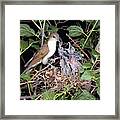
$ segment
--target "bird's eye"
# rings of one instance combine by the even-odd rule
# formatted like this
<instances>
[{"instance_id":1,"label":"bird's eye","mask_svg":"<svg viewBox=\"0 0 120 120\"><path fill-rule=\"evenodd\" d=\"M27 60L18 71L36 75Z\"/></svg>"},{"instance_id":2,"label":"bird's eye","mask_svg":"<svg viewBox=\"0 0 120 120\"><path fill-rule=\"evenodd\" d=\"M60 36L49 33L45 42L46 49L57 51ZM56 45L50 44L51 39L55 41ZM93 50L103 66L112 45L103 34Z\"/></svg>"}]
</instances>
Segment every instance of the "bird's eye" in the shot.
<instances>
[{"instance_id":1,"label":"bird's eye","mask_svg":"<svg viewBox=\"0 0 120 120\"><path fill-rule=\"evenodd\" d=\"M54 34L53 38L56 38Z\"/></svg>"}]
</instances>

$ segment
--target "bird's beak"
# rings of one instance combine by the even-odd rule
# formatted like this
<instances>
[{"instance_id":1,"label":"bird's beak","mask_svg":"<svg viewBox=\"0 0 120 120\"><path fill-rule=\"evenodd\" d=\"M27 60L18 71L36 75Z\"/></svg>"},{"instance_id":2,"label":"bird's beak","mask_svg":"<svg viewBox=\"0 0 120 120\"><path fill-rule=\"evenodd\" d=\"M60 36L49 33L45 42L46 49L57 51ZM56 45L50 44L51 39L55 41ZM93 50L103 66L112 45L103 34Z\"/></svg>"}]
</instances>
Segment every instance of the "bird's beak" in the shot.
<instances>
[{"instance_id":1,"label":"bird's beak","mask_svg":"<svg viewBox=\"0 0 120 120\"><path fill-rule=\"evenodd\" d=\"M60 42L58 38L57 40L59 42Z\"/></svg>"},{"instance_id":2,"label":"bird's beak","mask_svg":"<svg viewBox=\"0 0 120 120\"><path fill-rule=\"evenodd\" d=\"M60 38L56 40L59 42L62 42L62 39Z\"/></svg>"}]
</instances>

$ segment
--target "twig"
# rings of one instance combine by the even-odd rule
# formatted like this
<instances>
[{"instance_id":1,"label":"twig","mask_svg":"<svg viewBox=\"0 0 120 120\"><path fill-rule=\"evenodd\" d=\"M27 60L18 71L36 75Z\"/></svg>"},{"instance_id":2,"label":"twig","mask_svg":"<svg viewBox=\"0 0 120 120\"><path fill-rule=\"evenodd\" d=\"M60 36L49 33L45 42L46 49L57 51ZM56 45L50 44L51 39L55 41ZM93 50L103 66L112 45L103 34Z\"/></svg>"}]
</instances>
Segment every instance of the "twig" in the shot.
<instances>
[{"instance_id":1,"label":"twig","mask_svg":"<svg viewBox=\"0 0 120 120\"><path fill-rule=\"evenodd\" d=\"M42 25L40 19L39 22L41 28L42 30Z\"/></svg>"},{"instance_id":2,"label":"twig","mask_svg":"<svg viewBox=\"0 0 120 120\"><path fill-rule=\"evenodd\" d=\"M68 36L71 41L75 44L77 48L79 48L81 52L89 59L89 56L84 52L82 48L80 48L81 47L77 44L76 43L67 33L66 36Z\"/></svg>"},{"instance_id":3,"label":"twig","mask_svg":"<svg viewBox=\"0 0 120 120\"><path fill-rule=\"evenodd\" d=\"M38 95L38 97L34 99L37 100L41 97L41 96L42 95Z\"/></svg>"},{"instance_id":4,"label":"twig","mask_svg":"<svg viewBox=\"0 0 120 120\"><path fill-rule=\"evenodd\" d=\"M33 19L32 21L41 32L41 29L36 23Z\"/></svg>"},{"instance_id":5,"label":"twig","mask_svg":"<svg viewBox=\"0 0 120 120\"><path fill-rule=\"evenodd\" d=\"M91 68L91 70L92 70L98 61L99 61L97 57Z\"/></svg>"},{"instance_id":6,"label":"twig","mask_svg":"<svg viewBox=\"0 0 120 120\"><path fill-rule=\"evenodd\" d=\"M91 24L91 21L88 26L86 31L88 32L89 30L89 28Z\"/></svg>"},{"instance_id":7,"label":"twig","mask_svg":"<svg viewBox=\"0 0 120 120\"><path fill-rule=\"evenodd\" d=\"M59 21L58 24L67 22L69 20L65 20L63 21Z\"/></svg>"},{"instance_id":8,"label":"twig","mask_svg":"<svg viewBox=\"0 0 120 120\"><path fill-rule=\"evenodd\" d=\"M44 35L45 37L44 33L45 25L46 20L44 20L42 30L42 39L41 46L43 46L44 40Z\"/></svg>"},{"instance_id":9,"label":"twig","mask_svg":"<svg viewBox=\"0 0 120 120\"><path fill-rule=\"evenodd\" d=\"M38 74L38 70L31 78L30 80L31 80Z\"/></svg>"},{"instance_id":10,"label":"twig","mask_svg":"<svg viewBox=\"0 0 120 120\"><path fill-rule=\"evenodd\" d=\"M55 26L57 26L56 20L54 20Z\"/></svg>"},{"instance_id":11,"label":"twig","mask_svg":"<svg viewBox=\"0 0 120 120\"><path fill-rule=\"evenodd\" d=\"M36 81L27 81L29 82L20 83L20 86L23 85L31 83L34 83Z\"/></svg>"},{"instance_id":12,"label":"twig","mask_svg":"<svg viewBox=\"0 0 120 120\"><path fill-rule=\"evenodd\" d=\"M28 47L21 52L20 55L21 55L28 49L33 45L31 44L38 43L40 41L36 41L31 43L30 43Z\"/></svg>"},{"instance_id":13,"label":"twig","mask_svg":"<svg viewBox=\"0 0 120 120\"><path fill-rule=\"evenodd\" d=\"M87 35L83 30L82 34L84 34L87 38Z\"/></svg>"},{"instance_id":14,"label":"twig","mask_svg":"<svg viewBox=\"0 0 120 120\"><path fill-rule=\"evenodd\" d=\"M22 55L21 58L23 61L25 65L25 61Z\"/></svg>"},{"instance_id":15,"label":"twig","mask_svg":"<svg viewBox=\"0 0 120 120\"><path fill-rule=\"evenodd\" d=\"M48 68L51 64L48 64L46 67L39 71L42 73L42 71L43 71Z\"/></svg>"},{"instance_id":16,"label":"twig","mask_svg":"<svg viewBox=\"0 0 120 120\"><path fill-rule=\"evenodd\" d=\"M51 27L51 24L49 20L47 20L48 23Z\"/></svg>"},{"instance_id":17,"label":"twig","mask_svg":"<svg viewBox=\"0 0 120 120\"><path fill-rule=\"evenodd\" d=\"M84 48L84 47L88 40L95 27L98 21L97 19L93 27L90 31L90 32L85 41L82 48Z\"/></svg>"},{"instance_id":18,"label":"twig","mask_svg":"<svg viewBox=\"0 0 120 120\"><path fill-rule=\"evenodd\" d=\"M45 26L45 19L43 22L42 33L42 37L41 46L43 46L44 40L44 36L45 36L44 32ZM41 64L39 69L40 71L42 67ZM41 22L40 21L40 23L41 23Z\"/></svg>"},{"instance_id":19,"label":"twig","mask_svg":"<svg viewBox=\"0 0 120 120\"><path fill-rule=\"evenodd\" d=\"M32 96L21 96L20 99L27 99L32 98L38 96L36 95L37 96L34 95Z\"/></svg>"},{"instance_id":20,"label":"twig","mask_svg":"<svg viewBox=\"0 0 120 120\"><path fill-rule=\"evenodd\" d=\"M29 93L30 97L32 95L31 92L30 85L27 83Z\"/></svg>"}]
</instances>

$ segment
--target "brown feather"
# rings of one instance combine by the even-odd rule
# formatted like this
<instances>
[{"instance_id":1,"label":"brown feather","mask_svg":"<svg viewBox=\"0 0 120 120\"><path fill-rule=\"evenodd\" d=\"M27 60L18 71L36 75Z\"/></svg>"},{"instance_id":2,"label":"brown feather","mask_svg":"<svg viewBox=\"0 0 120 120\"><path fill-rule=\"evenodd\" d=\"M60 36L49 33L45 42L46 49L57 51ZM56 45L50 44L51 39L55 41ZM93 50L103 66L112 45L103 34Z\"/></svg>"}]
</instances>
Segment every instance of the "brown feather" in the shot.
<instances>
[{"instance_id":1,"label":"brown feather","mask_svg":"<svg viewBox=\"0 0 120 120\"><path fill-rule=\"evenodd\" d=\"M29 65L29 67L36 64L42 60L48 53L49 51L48 45L46 44L44 44L39 51L38 51Z\"/></svg>"}]
</instances>

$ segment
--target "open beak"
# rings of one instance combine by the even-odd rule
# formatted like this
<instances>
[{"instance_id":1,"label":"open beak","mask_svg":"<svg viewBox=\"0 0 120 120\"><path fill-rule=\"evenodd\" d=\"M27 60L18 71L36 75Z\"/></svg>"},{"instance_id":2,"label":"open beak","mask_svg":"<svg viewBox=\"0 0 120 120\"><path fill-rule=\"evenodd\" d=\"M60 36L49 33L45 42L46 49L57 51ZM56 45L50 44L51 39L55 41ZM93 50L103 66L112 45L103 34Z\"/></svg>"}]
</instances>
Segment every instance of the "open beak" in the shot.
<instances>
[{"instance_id":1,"label":"open beak","mask_svg":"<svg viewBox=\"0 0 120 120\"><path fill-rule=\"evenodd\" d=\"M62 42L62 40L59 36L59 39L57 39L58 42Z\"/></svg>"}]
</instances>

